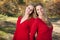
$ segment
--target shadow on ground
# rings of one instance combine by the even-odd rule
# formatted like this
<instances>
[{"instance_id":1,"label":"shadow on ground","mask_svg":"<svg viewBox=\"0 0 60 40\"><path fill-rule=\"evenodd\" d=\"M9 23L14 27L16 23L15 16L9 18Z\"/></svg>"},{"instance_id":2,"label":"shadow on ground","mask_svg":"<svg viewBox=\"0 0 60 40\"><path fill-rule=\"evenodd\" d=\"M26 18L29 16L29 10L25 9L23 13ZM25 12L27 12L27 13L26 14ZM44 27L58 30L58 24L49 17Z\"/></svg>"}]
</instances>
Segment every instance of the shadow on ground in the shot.
<instances>
[{"instance_id":1,"label":"shadow on ground","mask_svg":"<svg viewBox=\"0 0 60 40\"><path fill-rule=\"evenodd\" d=\"M0 31L4 31L4 32L13 34L15 30L15 25L17 24L10 22L4 21L0 21Z\"/></svg>"},{"instance_id":2,"label":"shadow on ground","mask_svg":"<svg viewBox=\"0 0 60 40\"><path fill-rule=\"evenodd\" d=\"M54 32L53 33L53 40L60 40L60 33Z\"/></svg>"},{"instance_id":3,"label":"shadow on ground","mask_svg":"<svg viewBox=\"0 0 60 40\"><path fill-rule=\"evenodd\" d=\"M60 18L50 18L48 19L52 22L58 22L56 21L60 20Z\"/></svg>"},{"instance_id":4,"label":"shadow on ground","mask_svg":"<svg viewBox=\"0 0 60 40\"><path fill-rule=\"evenodd\" d=\"M16 23L14 23L7 21L0 21L0 40L12 40L14 32L15 32L15 29L16 25L15 27Z\"/></svg>"}]
</instances>

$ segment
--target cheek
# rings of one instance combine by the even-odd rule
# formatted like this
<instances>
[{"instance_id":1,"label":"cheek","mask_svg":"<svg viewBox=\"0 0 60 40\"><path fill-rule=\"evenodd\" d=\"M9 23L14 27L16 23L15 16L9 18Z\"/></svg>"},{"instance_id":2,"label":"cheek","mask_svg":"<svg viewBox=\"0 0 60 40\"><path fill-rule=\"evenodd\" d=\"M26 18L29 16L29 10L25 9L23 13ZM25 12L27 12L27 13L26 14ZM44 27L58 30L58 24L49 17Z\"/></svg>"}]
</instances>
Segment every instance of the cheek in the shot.
<instances>
[{"instance_id":1,"label":"cheek","mask_svg":"<svg viewBox=\"0 0 60 40\"><path fill-rule=\"evenodd\" d=\"M39 9L36 10L38 14L39 13L42 11Z\"/></svg>"},{"instance_id":2,"label":"cheek","mask_svg":"<svg viewBox=\"0 0 60 40\"><path fill-rule=\"evenodd\" d=\"M29 14L30 14L30 10L28 8L26 12Z\"/></svg>"},{"instance_id":3,"label":"cheek","mask_svg":"<svg viewBox=\"0 0 60 40\"><path fill-rule=\"evenodd\" d=\"M33 11L28 12L31 14L32 12Z\"/></svg>"},{"instance_id":4,"label":"cheek","mask_svg":"<svg viewBox=\"0 0 60 40\"><path fill-rule=\"evenodd\" d=\"M40 11L36 10L37 13L40 13L38 12Z\"/></svg>"},{"instance_id":5,"label":"cheek","mask_svg":"<svg viewBox=\"0 0 60 40\"><path fill-rule=\"evenodd\" d=\"M30 9L26 8L26 12L30 11L28 10Z\"/></svg>"},{"instance_id":6,"label":"cheek","mask_svg":"<svg viewBox=\"0 0 60 40\"><path fill-rule=\"evenodd\" d=\"M41 13L44 14L44 10L42 10Z\"/></svg>"},{"instance_id":7,"label":"cheek","mask_svg":"<svg viewBox=\"0 0 60 40\"><path fill-rule=\"evenodd\" d=\"M38 9L36 9L36 12L39 13L41 11Z\"/></svg>"},{"instance_id":8,"label":"cheek","mask_svg":"<svg viewBox=\"0 0 60 40\"><path fill-rule=\"evenodd\" d=\"M42 10L41 8L41 12L44 12L43 8Z\"/></svg>"},{"instance_id":9,"label":"cheek","mask_svg":"<svg viewBox=\"0 0 60 40\"><path fill-rule=\"evenodd\" d=\"M28 12L29 10L30 9L25 10Z\"/></svg>"}]
</instances>

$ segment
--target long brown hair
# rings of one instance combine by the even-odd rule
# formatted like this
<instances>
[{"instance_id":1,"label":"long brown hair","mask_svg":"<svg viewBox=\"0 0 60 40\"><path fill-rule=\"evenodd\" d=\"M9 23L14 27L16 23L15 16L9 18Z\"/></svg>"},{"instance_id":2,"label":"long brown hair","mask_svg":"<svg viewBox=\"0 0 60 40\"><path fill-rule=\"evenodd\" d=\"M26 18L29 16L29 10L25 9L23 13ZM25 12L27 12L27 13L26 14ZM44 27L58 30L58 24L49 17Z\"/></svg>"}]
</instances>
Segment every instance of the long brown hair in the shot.
<instances>
[{"instance_id":1,"label":"long brown hair","mask_svg":"<svg viewBox=\"0 0 60 40\"><path fill-rule=\"evenodd\" d=\"M33 17L35 16L34 12L34 8L32 12L29 16L30 17L28 18ZM30 5L32 5L34 7L36 6L32 3L31 3L27 5L26 6L26 7ZM24 16L24 13L21 15Z\"/></svg>"},{"instance_id":2,"label":"long brown hair","mask_svg":"<svg viewBox=\"0 0 60 40\"><path fill-rule=\"evenodd\" d=\"M49 27L52 25L47 15L47 13L45 9L44 10L44 15L43 15L45 22L48 26ZM41 7L45 8L42 3L37 3L35 6L35 7L40 5ZM37 12L36 12L36 16L38 16ZM36 10L36 8L34 9Z\"/></svg>"}]
</instances>

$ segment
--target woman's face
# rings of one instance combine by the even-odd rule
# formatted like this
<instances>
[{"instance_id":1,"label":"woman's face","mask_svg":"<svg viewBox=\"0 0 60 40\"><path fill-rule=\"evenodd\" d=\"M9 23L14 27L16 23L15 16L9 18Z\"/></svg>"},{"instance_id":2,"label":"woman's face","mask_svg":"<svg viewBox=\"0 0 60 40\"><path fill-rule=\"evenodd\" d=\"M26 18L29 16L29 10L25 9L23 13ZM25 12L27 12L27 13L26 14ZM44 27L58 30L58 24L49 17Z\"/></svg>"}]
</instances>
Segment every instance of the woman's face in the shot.
<instances>
[{"instance_id":1,"label":"woman's face","mask_svg":"<svg viewBox=\"0 0 60 40\"><path fill-rule=\"evenodd\" d=\"M26 14L31 14L33 12L34 8L34 6L30 5L29 4L26 8L26 12L25 10Z\"/></svg>"},{"instance_id":2,"label":"woman's face","mask_svg":"<svg viewBox=\"0 0 60 40\"><path fill-rule=\"evenodd\" d=\"M37 7L36 5L36 11L38 15L43 15L44 14L44 10L42 6L38 5Z\"/></svg>"}]
</instances>

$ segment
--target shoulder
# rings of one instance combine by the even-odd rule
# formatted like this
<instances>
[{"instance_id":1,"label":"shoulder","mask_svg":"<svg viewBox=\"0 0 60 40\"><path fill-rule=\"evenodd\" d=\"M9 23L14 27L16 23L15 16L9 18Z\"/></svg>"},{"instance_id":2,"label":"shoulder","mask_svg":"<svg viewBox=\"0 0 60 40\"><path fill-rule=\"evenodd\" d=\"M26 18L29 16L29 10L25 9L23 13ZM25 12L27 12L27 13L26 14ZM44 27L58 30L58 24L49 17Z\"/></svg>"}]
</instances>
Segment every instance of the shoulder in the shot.
<instances>
[{"instance_id":1,"label":"shoulder","mask_svg":"<svg viewBox=\"0 0 60 40\"><path fill-rule=\"evenodd\" d=\"M33 21L36 19L34 18L29 19Z\"/></svg>"},{"instance_id":2,"label":"shoulder","mask_svg":"<svg viewBox=\"0 0 60 40\"><path fill-rule=\"evenodd\" d=\"M22 18L22 16L18 16L18 20L20 18Z\"/></svg>"},{"instance_id":3,"label":"shoulder","mask_svg":"<svg viewBox=\"0 0 60 40\"><path fill-rule=\"evenodd\" d=\"M36 18L35 21L37 22L41 22L42 20L38 18Z\"/></svg>"},{"instance_id":4,"label":"shoulder","mask_svg":"<svg viewBox=\"0 0 60 40\"><path fill-rule=\"evenodd\" d=\"M34 21L34 23L38 23L39 22L38 18L35 18Z\"/></svg>"},{"instance_id":5,"label":"shoulder","mask_svg":"<svg viewBox=\"0 0 60 40\"><path fill-rule=\"evenodd\" d=\"M37 22L35 23L42 24L46 24L42 19L38 18L37 17L35 21Z\"/></svg>"},{"instance_id":6,"label":"shoulder","mask_svg":"<svg viewBox=\"0 0 60 40\"><path fill-rule=\"evenodd\" d=\"M23 16L18 16L18 20L20 20L22 17Z\"/></svg>"}]
</instances>

